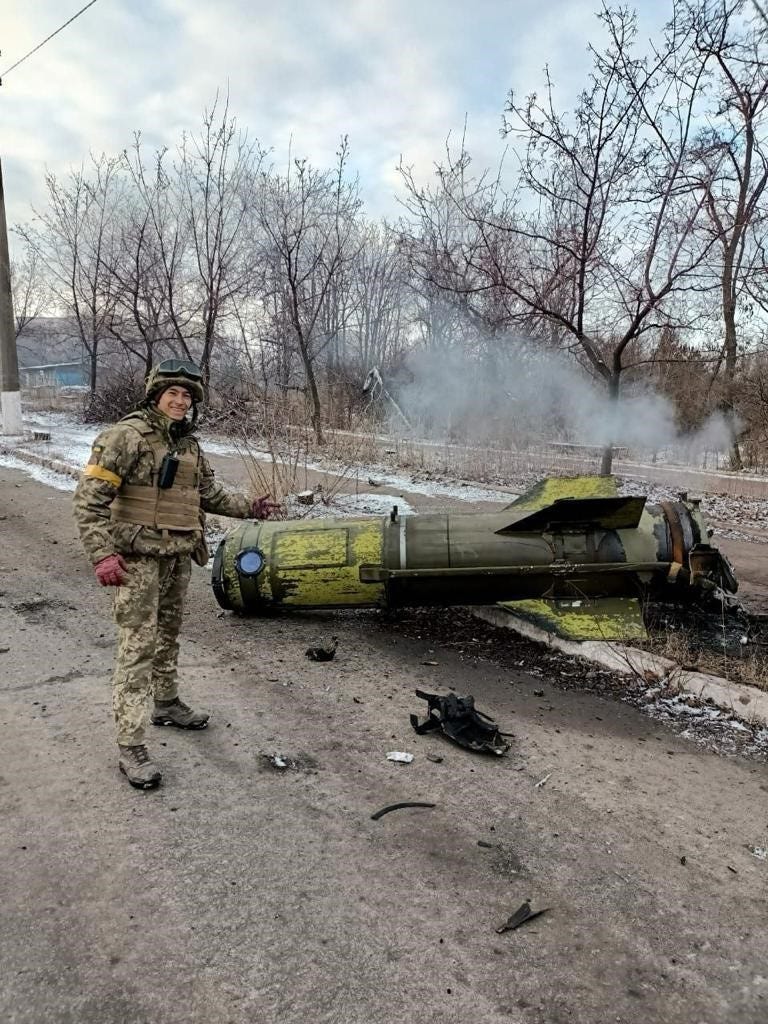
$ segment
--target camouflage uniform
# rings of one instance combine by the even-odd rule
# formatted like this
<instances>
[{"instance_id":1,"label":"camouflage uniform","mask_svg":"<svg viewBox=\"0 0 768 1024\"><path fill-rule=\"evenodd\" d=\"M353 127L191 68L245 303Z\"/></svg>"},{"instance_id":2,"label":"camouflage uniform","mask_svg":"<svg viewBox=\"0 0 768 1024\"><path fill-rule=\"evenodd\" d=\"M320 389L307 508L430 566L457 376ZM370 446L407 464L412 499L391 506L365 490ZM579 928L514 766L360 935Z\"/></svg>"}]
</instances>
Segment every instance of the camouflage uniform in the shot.
<instances>
[{"instance_id":1,"label":"camouflage uniform","mask_svg":"<svg viewBox=\"0 0 768 1024\"><path fill-rule=\"evenodd\" d=\"M165 702L177 697L178 638L192 558L204 565L208 556L204 541L204 512L245 519L250 513L251 504L244 495L229 493L218 483L187 422L175 423L150 405L101 432L93 444L92 452L75 492L74 513L84 548L94 565L111 554L122 554L128 568L128 581L113 591L113 614L118 630L117 658L113 682L113 701L118 743L124 746L142 745L151 697ZM173 486L166 491L157 490L157 477L162 455L171 451L180 461L181 470Z\"/></svg>"}]
</instances>

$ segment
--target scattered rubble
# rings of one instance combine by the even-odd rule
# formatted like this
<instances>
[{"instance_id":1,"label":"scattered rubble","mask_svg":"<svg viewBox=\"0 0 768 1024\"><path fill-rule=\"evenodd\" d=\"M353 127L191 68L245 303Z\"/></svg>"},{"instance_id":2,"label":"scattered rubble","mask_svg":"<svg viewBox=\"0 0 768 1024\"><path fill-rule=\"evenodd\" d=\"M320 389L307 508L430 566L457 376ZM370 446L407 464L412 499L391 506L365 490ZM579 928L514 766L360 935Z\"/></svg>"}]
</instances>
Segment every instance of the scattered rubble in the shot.
<instances>
[{"instance_id":1,"label":"scattered rubble","mask_svg":"<svg viewBox=\"0 0 768 1024\"><path fill-rule=\"evenodd\" d=\"M263 753L259 755L259 760L263 769L280 773L291 771L317 774L318 764L315 758L304 753L290 756L277 752L275 753Z\"/></svg>"},{"instance_id":2,"label":"scattered rubble","mask_svg":"<svg viewBox=\"0 0 768 1024\"><path fill-rule=\"evenodd\" d=\"M618 673L535 642L506 629L495 627L476 618L463 608L439 609L404 610L397 614L398 632L437 648L441 646L454 651L469 664L485 664L525 672L534 664L554 687L565 690L577 689L624 702L641 709L652 718L666 724L676 733L704 748L723 755L739 755L768 762L768 727L742 721L735 712L718 707L712 701L690 694L681 694L672 679L661 680L650 686L644 677Z\"/></svg>"}]
</instances>

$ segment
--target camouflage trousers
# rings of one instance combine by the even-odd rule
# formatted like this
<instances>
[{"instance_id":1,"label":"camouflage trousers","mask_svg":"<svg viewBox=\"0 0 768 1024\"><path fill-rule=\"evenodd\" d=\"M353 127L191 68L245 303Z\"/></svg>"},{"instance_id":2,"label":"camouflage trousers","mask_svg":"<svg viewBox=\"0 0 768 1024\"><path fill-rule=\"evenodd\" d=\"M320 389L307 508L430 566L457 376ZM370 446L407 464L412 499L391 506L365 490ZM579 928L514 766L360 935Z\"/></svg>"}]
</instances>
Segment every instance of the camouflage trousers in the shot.
<instances>
[{"instance_id":1,"label":"camouflage trousers","mask_svg":"<svg viewBox=\"0 0 768 1024\"><path fill-rule=\"evenodd\" d=\"M178 637L183 615L183 604L191 573L190 555L163 557L124 555L128 568L128 582L113 591L113 616L118 629L116 664L113 679L113 707L119 744L128 746L143 744L151 699L171 700L177 696L177 661L179 649Z\"/></svg>"}]
</instances>

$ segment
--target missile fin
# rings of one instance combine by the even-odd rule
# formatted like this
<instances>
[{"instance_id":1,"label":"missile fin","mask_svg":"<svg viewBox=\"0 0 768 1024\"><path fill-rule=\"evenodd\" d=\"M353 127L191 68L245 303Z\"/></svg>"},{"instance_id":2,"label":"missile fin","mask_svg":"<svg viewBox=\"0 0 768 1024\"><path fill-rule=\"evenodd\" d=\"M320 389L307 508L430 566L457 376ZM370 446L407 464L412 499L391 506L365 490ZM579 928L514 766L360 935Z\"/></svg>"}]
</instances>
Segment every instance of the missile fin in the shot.
<instances>
[{"instance_id":1,"label":"missile fin","mask_svg":"<svg viewBox=\"0 0 768 1024\"><path fill-rule=\"evenodd\" d=\"M549 527L562 526L582 527L589 526L607 529L635 529L639 524L646 501L645 496L631 496L627 497L608 497L566 498L557 500L551 505L534 511L510 523L496 532L502 534L525 532L542 532Z\"/></svg>"},{"instance_id":2,"label":"missile fin","mask_svg":"<svg viewBox=\"0 0 768 1024\"><path fill-rule=\"evenodd\" d=\"M611 476L582 475L570 477L548 477L541 480L505 508L522 512L527 511L531 512L548 507L558 500L568 498L583 498L614 497L618 494L615 478Z\"/></svg>"},{"instance_id":3,"label":"missile fin","mask_svg":"<svg viewBox=\"0 0 768 1024\"><path fill-rule=\"evenodd\" d=\"M563 639L581 641L627 641L647 638L640 602L635 598L566 598L499 602L500 606L515 616Z\"/></svg>"}]
</instances>

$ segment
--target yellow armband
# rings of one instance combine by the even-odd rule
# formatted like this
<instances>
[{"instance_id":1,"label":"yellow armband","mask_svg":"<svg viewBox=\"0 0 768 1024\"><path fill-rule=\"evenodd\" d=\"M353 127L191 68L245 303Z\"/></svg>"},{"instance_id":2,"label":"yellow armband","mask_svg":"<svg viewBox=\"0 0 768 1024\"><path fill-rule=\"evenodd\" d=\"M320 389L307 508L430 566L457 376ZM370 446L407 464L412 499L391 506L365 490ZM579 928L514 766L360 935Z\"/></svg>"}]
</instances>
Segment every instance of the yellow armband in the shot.
<instances>
[{"instance_id":1,"label":"yellow armband","mask_svg":"<svg viewBox=\"0 0 768 1024\"><path fill-rule=\"evenodd\" d=\"M119 476L99 465L89 463L85 468L83 472L85 476L93 477L107 482L118 488L122 485L122 480Z\"/></svg>"}]
</instances>

